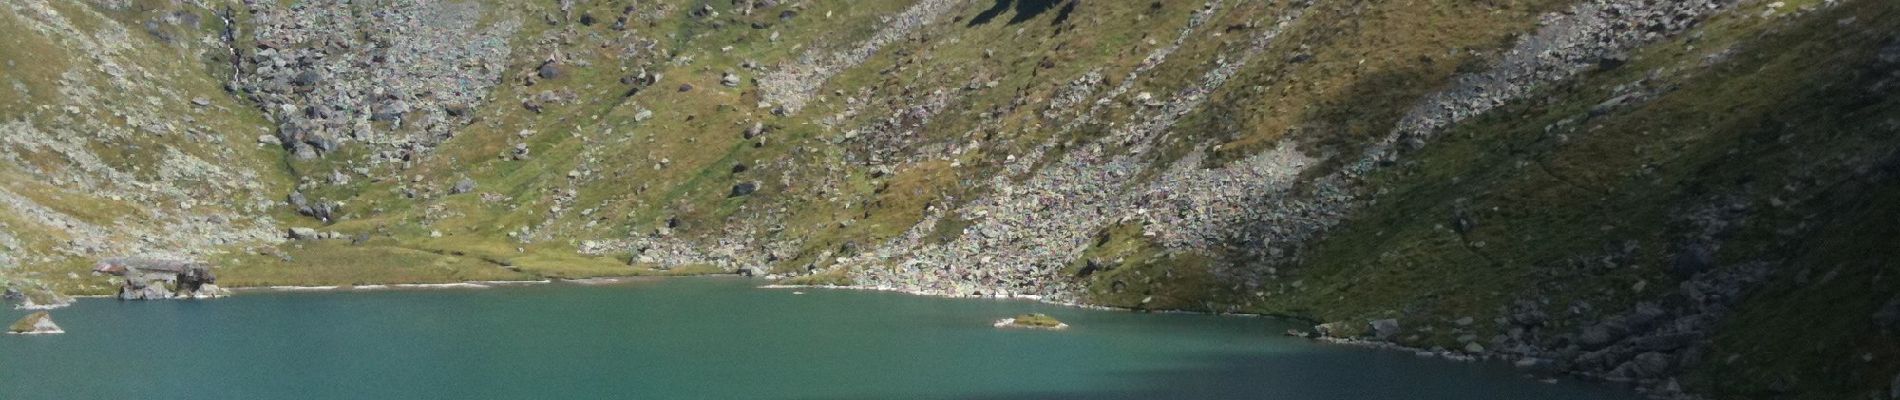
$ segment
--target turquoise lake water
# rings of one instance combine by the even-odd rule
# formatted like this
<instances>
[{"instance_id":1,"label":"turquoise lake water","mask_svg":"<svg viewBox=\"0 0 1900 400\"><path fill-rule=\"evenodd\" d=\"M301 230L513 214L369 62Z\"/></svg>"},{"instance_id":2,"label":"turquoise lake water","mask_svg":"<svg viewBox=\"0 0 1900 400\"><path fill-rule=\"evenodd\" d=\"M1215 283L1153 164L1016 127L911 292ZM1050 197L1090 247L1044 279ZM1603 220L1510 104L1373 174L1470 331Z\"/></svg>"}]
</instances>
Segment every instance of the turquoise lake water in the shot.
<instances>
[{"instance_id":1,"label":"turquoise lake water","mask_svg":"<svg viewBox=\"0 0 1900 400\"><path fill-rule=\"evenodd\" d=\"M246 294L213 301L135 302L89 299L51 313L67 335L0 337L0 399L554 399L577 398L668 399L1433 399L1635 399L1621 389L1580 383L1545 384L1530 380L1506 365L1421 359L1408 354L1312 343L1277 335L1294 324L1266 318L1165 315L1076 309L1022 301L948 299L856 291L758 289L756 280L697 278L601 286L549 285L469 289ZM1049 313L1074 327L1060 332L998 329L990 322L1025 312ZM26 312L5 310L7 322Z\"/></svg>"}]
</instances>

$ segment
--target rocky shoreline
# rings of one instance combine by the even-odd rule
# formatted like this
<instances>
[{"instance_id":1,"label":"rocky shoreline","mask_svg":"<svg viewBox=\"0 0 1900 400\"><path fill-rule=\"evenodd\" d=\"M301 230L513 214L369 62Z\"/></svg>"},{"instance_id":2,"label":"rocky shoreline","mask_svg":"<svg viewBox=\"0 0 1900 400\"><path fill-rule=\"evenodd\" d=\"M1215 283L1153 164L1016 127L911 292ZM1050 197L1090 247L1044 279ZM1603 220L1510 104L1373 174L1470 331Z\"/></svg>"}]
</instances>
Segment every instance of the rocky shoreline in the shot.
<instances>
[{"instance_id":1,"label":"rocky shoreline","mask_svg":"<svg viewBox=\"0 0 1900 400\"><path fill-rule=\"evenodd\" d=\"M501 286L520 286L550 284L557 282L553 280L534 280L532 281L473 281L442 283L400 283L356 285L281 286L255 286L230 288L236 292L310 292L333 291L372 291L418 289L485 289Z\"/></svg>"}]
</instances>

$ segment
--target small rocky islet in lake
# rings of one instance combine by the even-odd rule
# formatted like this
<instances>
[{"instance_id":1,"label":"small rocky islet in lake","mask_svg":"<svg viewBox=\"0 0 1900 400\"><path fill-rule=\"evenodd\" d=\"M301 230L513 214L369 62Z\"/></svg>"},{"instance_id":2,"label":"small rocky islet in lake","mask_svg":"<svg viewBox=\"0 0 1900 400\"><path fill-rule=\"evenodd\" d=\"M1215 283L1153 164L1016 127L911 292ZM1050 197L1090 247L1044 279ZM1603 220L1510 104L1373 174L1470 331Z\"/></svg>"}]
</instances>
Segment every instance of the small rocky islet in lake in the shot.
<instances>
[{"instance_id":1,"label":"small rocky islet in lake","mask_svg":"<svg viewBox=\"0 0 1900 400\"><path fill-rule=\"evenodd\" d=\"M40 311L28 315L10 325L7 332L10 334L33 335L50 334L59 334L64 332L51 318L49 313L45 311Z\"/></svg>"},{"instance_id":2,"label":"small rocky islet in lake","mask_svg":"<svg viewBox=\"0 0 1900 400\"><path fill-rule=\"evenodd\" d=\"M1069 328L1069 325L1058 320L1048 315L1039 313L1033 313L1031 314L1024 314L1011 318L1005 318L995 322L994 326L1000 328L1019 328L1049 330L1064 330Z\"/></svg>"}]
</instances>

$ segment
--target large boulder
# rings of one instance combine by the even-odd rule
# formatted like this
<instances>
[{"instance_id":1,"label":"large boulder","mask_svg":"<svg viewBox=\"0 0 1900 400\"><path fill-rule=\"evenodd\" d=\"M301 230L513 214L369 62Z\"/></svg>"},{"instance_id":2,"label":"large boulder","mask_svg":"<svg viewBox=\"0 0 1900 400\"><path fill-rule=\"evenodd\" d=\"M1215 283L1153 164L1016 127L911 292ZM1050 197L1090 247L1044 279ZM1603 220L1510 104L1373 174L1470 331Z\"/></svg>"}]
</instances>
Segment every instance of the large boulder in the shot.
<instances>
[{"instance_id":1,"label":"large boulder","mask_svg":"<svg viewBox=\"0 0 1900 400\"><path fill-rule=\"evenodd\" d=\"M48 312L44 311L40 311L31 314L13 323L8 329L8 333L13 334L35 335L42 334L59 334L64 332L60 327L53 322Z\"/></svg>"},{"instance_id":2,"label":"large boulder","mask_svg":"<svg viewBox=\"0 0 1900 400\"><path fill-rule=\"evenodd\" d=\"M732 198L748 196L756 192L759 186L757 182L744 182L734 186L731 191L728 197Z\"/></svg>"},{"instance_id":3,"label":"large boulder","mask_svg":"<svg viewBox=\"0 0 1900 400\"><path fill-rule=\"evenodd\" d=\"M159 300L170 299L174 297L174 293L164 287L163 282L154 282L136 274L126 277L126 282L121 288L118 298L122 300Z\"/></svg>"},{"instance_id":4,"label":"large boulder","mask_svg":"<svg viewBox=\"0 0 1900 400\"><path fill-rule=\"evenodd\" d=\"M1369 322L1369 326L1373 334L1377 339L1384 340L1389 340L1399 334L1401 329L1398 319L1382 319Z\"/></svg>"},{"instance_id":5,"label":"large boulder","mask_svg":"<svg viewBox=\"0 0 1900 400\"><path fill-rule=\"evenodd\" d=\"M189 298L198 299L206 299L226 297L231 294L230 290L222 288L215 284L207 283L199 286L197 289L186 294Z\"/></svg>"},{"instance_id":6,"label":"large boulder","mask_svg":"<svg viewBox=\"0 0 1900 400\"><path fill-rule=\"evenodd\" d=\"M298 86L314 86L322 81L322 76L317 72L313 70L307 70L297 75L292 79L291 83Z\"/></svg>"},{"instance_id":7,"label":"large boulder","mask_svg":"<svg viewBox=\"0 0 1900 400\"><path fill-rule=\"evenodd\" d=\"M287 238L295 240L315 240L320 239L320 234L317 230L310 228L299 227L289 228Z\"/></svg>"},{"instance_id":8,"label":"large boulder","mask_svg":"<svg viewBox=\"0 0 1900 400\"><path fill-rule=\"evenodd\" d=\"M1620 365L1609 373L1610 377L1614 380L1637 381L1660 378L1668 375L1672 369L1674 361L1672 357L1666 354L1655 352L1650 352L1637 355L1631 360Z\"/></svg>"},{"instance_id":9,"label":"large boulder","mask_svg":"<svg viewBox=\"0 0 1900 400\"><path fill-rule=\"evenodd\" d=\"M475 190L478 184L472 179L464 177L453 186L451 190L451 194L463 194L471 192Z\"/></svg>"}]
</instances>

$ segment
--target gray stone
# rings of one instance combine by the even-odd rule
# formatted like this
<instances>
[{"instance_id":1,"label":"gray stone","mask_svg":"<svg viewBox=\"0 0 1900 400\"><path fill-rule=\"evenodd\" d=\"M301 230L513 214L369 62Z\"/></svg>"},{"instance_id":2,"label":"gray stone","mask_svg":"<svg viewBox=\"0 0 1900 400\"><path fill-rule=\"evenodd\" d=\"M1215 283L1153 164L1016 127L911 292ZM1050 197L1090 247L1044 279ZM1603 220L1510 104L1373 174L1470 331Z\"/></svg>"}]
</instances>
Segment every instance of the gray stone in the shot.
<instances>
[{"instance_id":1,"label":"gray stone","mask_svg":"<svg viewBox=\"0 0 1900 400\"><path fill-rule=\"evenodd\" d=\"M1900 327L1900 296L1896 296L1892 298L1872 316L1873 321L1878 328L1885 329L1892 329Z\"/></svg>"},{"instance_id":2,"label":"gray stone","mask_svg":"<svg viewBox=\"0 0 1900 400\"><path fill-rule=\"evenodd\" d=\"M767 131L763 123L756 123L743 132L743 137L748 140L761 136Z\"/></svg>"},{"instance_id":3,"label":"gray stone","mask_svg":"<svg viewBox=\"0 0 1900 400\"><path fill-rule=\"evenodd\" d=\"M451 189L451 194L462 194L469 193L475 190L478 184L471 178L464 177L455 184Z\"/></svg>"},{"instance_id":4,"label":"gray stone","mask_svg":"<svg viewBox=\"0 0 1900 400\"><path fill-rule=\"evenodd\" d=\"M1895 400L1900 400L1900 374L1897 374L1893 380L1890 386L1890 399Z\"/></svg>"},{"instance_id":5,"label":"gray stone","mask_svg":"<svg viewBox=\"0 0 1900 400\"><path fill-rule=\"evenodd\" d=\"M295 240L316 240L320 239L320 234L317 230L310 228L297 227L288 229L288 238Z\"/></svg>"},{"instance_id":6,"label":"gray stone","mask_svg":"<svg viewBox=\"0 0 1900 400\"><path fill-rule=\"evenodd\" d=\"M1877 57L1880 62L1886 64L1900 64L1900 38L1889 40L1889 43L1880 50ZM1899 394L1894 397L1900 398ZM1895 392L1900 393L1900 391Z\"/></svg>"},{"instance_id":7,"label":"gray stone","mask_svg":"<svg viewBox=\"0 0 1900 400\"><path fill-rule=\"evenodd\" d=\"M1464 351L1468 353L1482 353L1486 350L1484 346L1479 343L1473 342L1467 343L1464 347Z\"/></svg>"},{"instance_id":8,"label":"gray stone","mask_svg":"<svg viewBox=\"0 0 1900 400\"><path fill-rule=\"evenodd\" d=\"M1705 243L1695 243L1684 247L1675 257L1671 264L1670 272L1680 278L1686 278L1707 270L1713 266L1715 262L1714 251Z\"/></svg>"},{"instance_id":9,"label":"gray stone","mask_svg":"<svg viewBox=\"0 0 1900 400\"><path fill-rule=\"evenodd\" d=\"M1669 355L1656 352L1649 352L1640 354L1619 366L1610 373L1612 377L1630 381L1657 378L1666 376L1672 368L1673 360Z\"/></svg>"},{"instance_id":10,"label":"gray stone","mask_svg":"<svg viewBox=\"0 0 1900 400\"><path fill-rule=\"evenodd\" d=\"M555 63L550 61L541 65L537 70L537 75L543 79L555 79L561 76L562 72L559 66Z\"/></svg>"},{"instance_id":11,"label":"gray stone","mask_svg":"<svg viewBox=\"0 0 1900 400\"><path fill-rule=\"evenodd\" d=\"M1578 337L1578 342L1586 349L1600 349L1621 339L1622 335L1619 331L1606 324L1598 324L1584 329Z\"/></svg>"},{"instance_id":12,"label":"gray stone","mask_svg":"<svg viewBox=\"0 0 1900 400\"><path fill-rule=\"evenodd\" d=\"M1381 340L1389 340L1399 334L1401 330L1400 324L1397 319L1382 319L1369 322L1370 327L1375 337Z\"/></svg>"},{"instance_id":13,"label":"gray stone","mask_svg":"<svg viewBox=\"0 0 1900 400\"><path fill-rule=\"evenodd\" d=\"M304 71L292 79L291 83L298 86L313 86L322 81L322 77L317 71Z\"/></svg>"}]
</instances>

